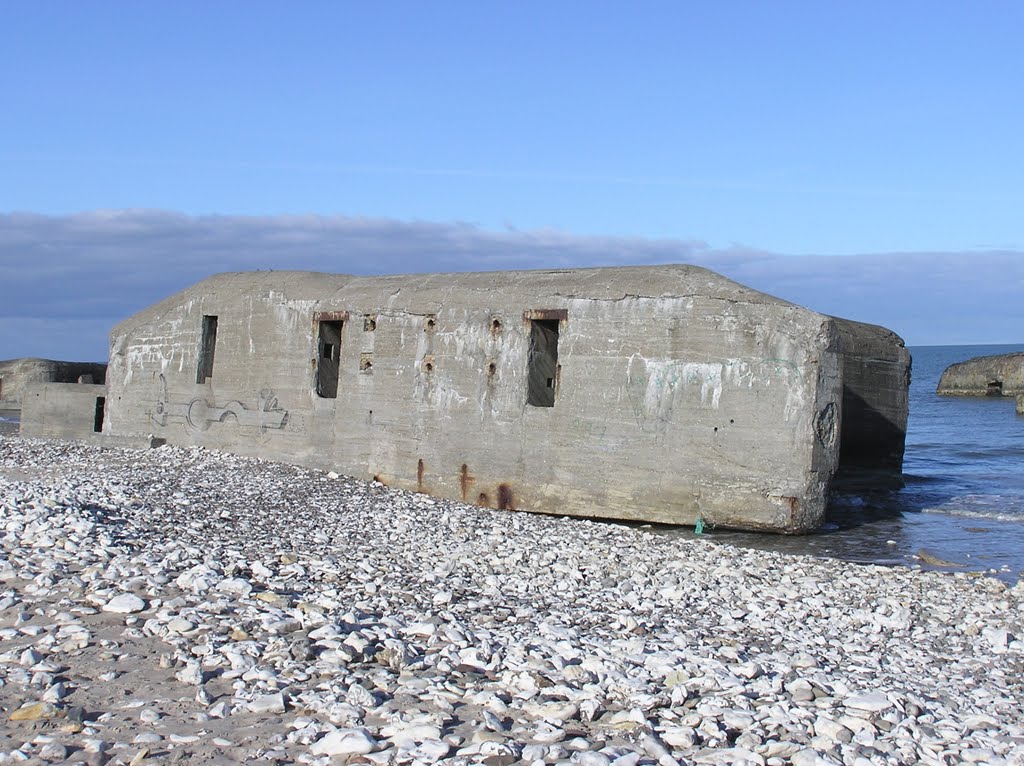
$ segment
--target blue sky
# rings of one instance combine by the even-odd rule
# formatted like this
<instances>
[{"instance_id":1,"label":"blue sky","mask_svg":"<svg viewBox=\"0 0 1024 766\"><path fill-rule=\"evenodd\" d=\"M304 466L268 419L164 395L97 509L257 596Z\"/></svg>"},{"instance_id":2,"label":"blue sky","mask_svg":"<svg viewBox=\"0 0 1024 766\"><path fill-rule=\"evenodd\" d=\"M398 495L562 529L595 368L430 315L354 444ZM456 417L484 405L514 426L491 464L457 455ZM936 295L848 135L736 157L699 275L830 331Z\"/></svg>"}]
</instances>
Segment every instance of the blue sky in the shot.
<instances>
[{"instance_id":1,"label":"blue sky","mask_svg":"<svg viewBox=\"0 0 1024 766\"><path fill-rule=\"evenodd\" d=\"M471 269L495 267L679 261L703 262L763 290L857 319L886 323L913 343L1024 341L1019 295L1024 283L1023 57L1018 48L1024 8L1020 3L874 2L397 3L313 2L42 2L7 6L0 30L0 80L5 106L0 126L0 272L9 286L0 305L0 358L23 355L103 357L107 328L122 317L215 270L301 267L332 271ZM69 296L59 310L91 323L80 352L56 341L50 293Z\"/></svg>"}]
</instances>

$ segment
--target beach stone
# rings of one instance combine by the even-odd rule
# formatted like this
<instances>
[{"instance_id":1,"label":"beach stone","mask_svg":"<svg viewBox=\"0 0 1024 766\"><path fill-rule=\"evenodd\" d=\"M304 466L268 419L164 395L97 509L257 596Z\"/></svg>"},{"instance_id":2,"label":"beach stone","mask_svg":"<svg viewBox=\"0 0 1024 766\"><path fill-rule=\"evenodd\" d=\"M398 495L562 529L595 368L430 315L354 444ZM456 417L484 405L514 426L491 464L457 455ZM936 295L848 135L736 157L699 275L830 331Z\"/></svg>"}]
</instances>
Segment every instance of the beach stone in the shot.
<instances>
[{"instance_id":1,"label":"beach stone","mask_svg":"<svg viewBox=\"0 0 1024 766\"><path fill-rule=\"evenodd\" d=\"M849 743L853 737L853 732L842 724L832 719L822 716L818 716L814 722L814 727L817 734L825 737L835 743Z\"/></svg>"},{"instance_id":2,"label":"beach stone","mask_svg":"<svg viewBox=\"0 0 1024 766\"><path fill-rule=\"evenodd\" d=\"M152 708L145 708L139 712L139 719L145 723L154 723L160 720L161 716L160 712Z\"/></svg>"},{"instance_id":3,"label":"beach stone","mask_svg":"<svg viewBox=\"0 0 1024 766\"><path fill-rule=\"evenodd\" d=\"M411 745L430 740L440 740L442 735L440 727L432 724L424 723L385 727L380 733L395 744L400 746L404 744Z\"/></svg>"},{"instance_id":4,"label":"beach stone","mask_svg":"<svg viewBox=\"0 0 1024 766\"><path fill-rule=\"evenodd\" d=\"M62 682L57 682L44 691L43 698L44 701L54 703L58 702L66 697L68 693L66 685Z\"/></svg>"},{"instance_id":5,"label":"beach stone","mask_svg":"<svg viewBox=\"0 0 1024 766\"><path fill-rule=\"evenodd\" d=\"M575 756L574 761L579 766L609 766L612 762L610 758L603 753L594 751L580 752Z\"/></svg>"},{"instance_id":6,"label":"beach stone","mask_svg":"<svg viewBox=\"0 0 1024 766\"><path fill-rule=\"evenodd\" d=\"M83 738L82 742L84 749L88 752L103 753L110 749L110 743L106 740L100 738L93 737L89 738Z\"/></svg>"},{"instance_id":7,"label":"beach stone","mask_svg":"<svg viewBox=\"0 0 1024 766\"><path fill-rule=\"evenodd\" d=\"M447 756L451 749L450 745L438 739L433 739L424 741L408 752L408 756L413 759L427 763L435 763Z\"/></svg>"},{"instance_id":8,"label":"beach stone","mask_svg":"<svg viewBox=\"0 0 1024 766\"><path fill-rule=\"evenodd\" d=\"M237 598L243 598L249 596L253 590L253 585L246 580L241 578L226 578L217 583L216 589L219 591Z\"/></svg>"},{"instance_id":9,"label":"beach stone","mask_svg":"<svg viewBox=\"0 0 1024 766\"><path fill-rule=\"evenodd\" d=\"M166 627L169 632L177 634L184 634L193 630L197 627L195 623L182 617L174 617L166 622Z\"/></svg>"},{"instance_id":10,"label":"beach stone","mask_svg":"<svg viewBox=\"0 0 1024 766\"><path fill-rule=\"evenodd\" d=\"M792 766L842 766L842 764L836 761L822 755L813 749L805 748L793 754L791 758Z\"/></svg>"},{"instance_id":11,"label":"beach stone","mask_svg":"<svg viewBox=\"0 0 1024 766\"><path fill-rule=\"evenodd\" d=\"M733 671L739 676L751 680L761 677L765 673L763 668L758 662L750 661L736 666Z\"/></svg>"},{"instance_id":12,"label":"beach stone","mask_svg":"<svg viewBox=\"0 0 1024 766\"><path fill-rule=\"evenodd\" d=\"M65 760L68 755L68 749L64 744L57 742L52 742L44 745L39 751L38 755L41 760L52 762Z\"/></svg>"},{"instance_id":13,"label":"beach stone","mask_svg":"<svg viewBox=\"0 0 1024 766\"><path fill-rule=\"evenodd\" d=\"M578 716L579 712L579 706L572 703L565 703L547 702L549 703L531 704L524 705L524 711L534 718L544 720L556 724L562 724Z\"/></svg>"},{"instance_id":14,"label":"beach stone","mask_svg":"<svg viewBox=\"0 0 1024 766\"><path fill-rule=\"evenodd\" d=\"M316 755L328 755L332 756L351 755L360 755L369 753L376 749L377 743L366 729L358 729L340 729L330 732L311 746L309 751Z\"/></svg>"},{"instance_id":15,"label":"beach stone","mask_svg":"<svg viewBox=\"0 0 1024 766\"><path fill-rule=\"evenodd\" d=\"M764 766L765 762L764 757L756 753L740 748L707 748L699 751L691 757L694 764L706 764L718 766Z\"/></svg>"},{"instance_id":16,"label":"beach stone","mask_svg":"<svg viewBox=\"0 0 1024 766\"><path fill-rule=\"evenodd\" d=\"M994 652L1002 652L1006 651L1008 644L1012 641L1012 637L1007 629L1003 628L984 628L981 632L982 636L988 643Z\"/></svg>"},{"instance_id":17,"label":"beach stone","mask_svg":"<svg viewBox=\"0 0 1024 766\"><path fill-rule=\"evenodd\" d=\"M142 599L135 595L130 593L121 593L109 600L101 607L103 611L118 614L130 614L139 612L146 609L146 602Z\"/></svg>"},{"instance_id":18,"label":"beach stone","mask_svg":"<svg viewBox=\"0 0 1024 766\"><path fill-rule=\"evenodd\" d=\"M778 758L785 759L789 759L797 753L805 749L805 746L799 743L788 741L774 741L766 744L763 749L763 755L769 759Z\"/></svg>"},{"instance_id":19,"label":"beach stone","mask_svg":"<svg viewBox=\"0 0 1024 766\"><path fill-rule=\"evenodd\" d=\"M282 692L256 696L247 704L247 708L250 712L259 713L285 713L286 703Z\"/></svg>"},{"instance_id":20,"label":"beach stone","mask_svg":"<svg viewBox=\"0 0 1024 766\"><path fill-rule=\"evenodd\" d=\"M893 707L893 703L881 692L868 692L849 695L842 701L846 708L868 712L875 713L887 710Z\"/></svg>"},{"instance_id":21,"label":"beach stone","mask_svg":"<svg viewBox=\"0 0 1024 766\"><path fill-rule=\"evenodd\" d=\"M683 750L687 750L693 747L697 741L695 729L687 727L667 727L661 735L662 741L673 748Z\"/></svg>"},{"instance_id":22,"label":"beach stone","mask_svg":"<svg viewBox=\"0 0 1024 766\"><path fill-rule=\"evenodd\" d=\"M636 766L641 762L642 758L641 754L636 752L629 752L617 756L612 762L613 766ZM679 762L677 760L674 766L679 766ZM666 764L666 766L672 766L672 764Z\"/></svg>"},{"instance_id":23,"label":"beach stone","mask_svg":"<svg viewBox=\"0 0 1024 766\"><path fill-rule=\"evenodd\" d=\"M960 751L960 757L964 762L990 764L995 762L997 757L995 751L990 748L965 748Z\"/></svg>"},{"instance_id":24,"label":"beach stone","mask_svg":"<svg viewBox=\"0 0 1024 766\"><path fill-rule=\"evenodd\" d=\"M205 674L200 663L195 661L190 661L180 670L174 676L180 681L185 684L198 686L204 682Z\"/></svg>"},{"instance_id":25,"label":"beach stone","mask_svg":"<svg viewBox=\"0 0 1024 766\"><path fill-rule=\"evenodd\" d=\"M794 701L802 702L811 701L815 698L814 689L811 683L805 679L799 678L785 685L785 689L790 695Z\"/></svg>"},{"instance_id":26,"label":"beach stone","mask_svg":"<svg viewBox=\"0 0 1024 766\"><path fill-rule=\"evenodd\" d=\"M750 728L754 725L754 717L748 713L736 711L727 711L722 714L721 719L726 728L735 731L744 731Z\"/></svg>"},{"instance_id":27,"label":"beach stone","mask_svg":"<svg viewBox=\"0 0 1024 766\"><path fill-rule=\"evenodd\" d=\"M349 704L366 708L375 708L377 705L377 700L375 696L360 684L351 684L348 688L345 696L346 700Z\"/></svg>"},{"instance_id":28,"label":"beach stone","mask_svg":"<svg viewBox=\"0 0 1024 766\"><path fill-rule=\"evenodd\" d=\"M16 722L27 721L34 721L46 719L51 719L57 717L59 711L55 705L49 702L36 702L26 704L12 712L9 719Z\"/></svg>"},{"instance_id":29,"label":"beach stone","mask_svg":"<svg viewBox=\"0 0 1024 766\"><path fill-rule=\"evenodd\" d=\"M286 607L289 603L287 597L278 593L270 591L260 591L253 597L269 605L281 608Z\"/></svg>"}]
</instances>

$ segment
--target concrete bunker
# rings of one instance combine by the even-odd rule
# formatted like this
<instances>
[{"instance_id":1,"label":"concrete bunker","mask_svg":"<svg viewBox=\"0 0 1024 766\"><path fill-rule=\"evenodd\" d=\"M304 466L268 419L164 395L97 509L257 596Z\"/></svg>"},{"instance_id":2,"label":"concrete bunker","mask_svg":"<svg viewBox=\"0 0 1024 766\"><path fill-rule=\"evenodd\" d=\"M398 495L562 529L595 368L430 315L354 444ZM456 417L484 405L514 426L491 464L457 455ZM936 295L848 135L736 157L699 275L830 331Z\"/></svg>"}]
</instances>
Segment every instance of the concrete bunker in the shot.
<instances>
[{"instance_id":1,"label":"concrete bunker","mask_svg":"<svg viewBox=\"0 0 1024 766\"><path fill-rule=\"evenodd\" d=\"M678 524L696 524L793 533L812 529L821 523L830 491L845 481L875 486L900 482L910 356L897 336L881 328L820 315L691 265L548 271L365 277L294 272L225 273L208 279L120 323L112 332L104 435L123 438L151 434L172 443L198 445L325 468L411 490L497 508Z\"/></svg>"},{"instance_id":2,"label":"concrete bunker","mask_svg":"<svg viewBox=\"0 0 1024 766\"><path fill-rule=\"evenodd\" d=\"M937 394L953 396L1001 396L1014 397L1024 394L1024 351L1004 354L979 356L951 365L944 370L937 387Z\"/></svg>"}]
</instances>

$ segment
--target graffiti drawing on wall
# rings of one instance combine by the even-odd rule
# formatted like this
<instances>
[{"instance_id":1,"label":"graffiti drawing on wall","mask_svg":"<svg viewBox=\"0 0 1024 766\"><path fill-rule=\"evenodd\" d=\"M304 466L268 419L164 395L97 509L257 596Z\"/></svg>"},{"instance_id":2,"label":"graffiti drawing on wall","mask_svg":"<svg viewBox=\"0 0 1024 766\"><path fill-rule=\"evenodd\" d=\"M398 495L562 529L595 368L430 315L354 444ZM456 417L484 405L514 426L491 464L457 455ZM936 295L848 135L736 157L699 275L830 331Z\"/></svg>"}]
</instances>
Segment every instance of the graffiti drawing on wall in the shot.
<instances>
[{"instance_id":1,"label":"graffiti drawing on wall","mask_svg":"<svg viewBox=\"0 0 1024 766\"><path fill-rule=\"evenodd\" d=\"M278 407L278 402L271 389L265 387L258 393L256 408L249 408L237 400L232 400L220 405L214 404L201 397L194 398L187 402L171 402L167 390L166 378L160 374L160 394L150 418L159 425L164 426L171 420L183 420L189 428L200 431L207 431L214 423L223 423L233 417L239 425L259 428L262 433L270 428L275 429L283 428L287 420L288 412Z\"/></svg>"}]
</instances>

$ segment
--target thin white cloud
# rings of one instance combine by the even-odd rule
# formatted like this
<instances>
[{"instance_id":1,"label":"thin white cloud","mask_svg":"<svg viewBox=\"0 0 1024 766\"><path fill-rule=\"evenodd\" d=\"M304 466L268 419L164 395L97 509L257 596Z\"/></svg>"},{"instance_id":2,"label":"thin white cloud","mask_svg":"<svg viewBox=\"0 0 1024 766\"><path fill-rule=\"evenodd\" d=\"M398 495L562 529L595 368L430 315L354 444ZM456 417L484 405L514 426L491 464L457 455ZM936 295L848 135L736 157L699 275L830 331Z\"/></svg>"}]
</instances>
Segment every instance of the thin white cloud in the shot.
<instances>
[{"instance_id":1,"label":"thin white cloud","mask_svg":"<svg viewBox=\"0 0 1024 766\"><path fill-rule=\"evenodd\" d=\"M35 356L75 359L104 359L107 331L115 322L215 272L263 269L295 269L361 274L580 267L683 262L706 266L750 286L820 311L889 326L913 344L939 343L1016 342L1024 340L1024 301L1019 300L1024 279L1024 253L1012 251L821 256L786 256L740 247L719 251L698 240L651 240L631 237L579 236L555 230L487 232L467 223L410 222L338 216L189 216L168 211L114 210L53 217L23 212L0 215L0 263L4 264L3 299L0 303L0 358Z\"/></svg>"}]
</instances>

